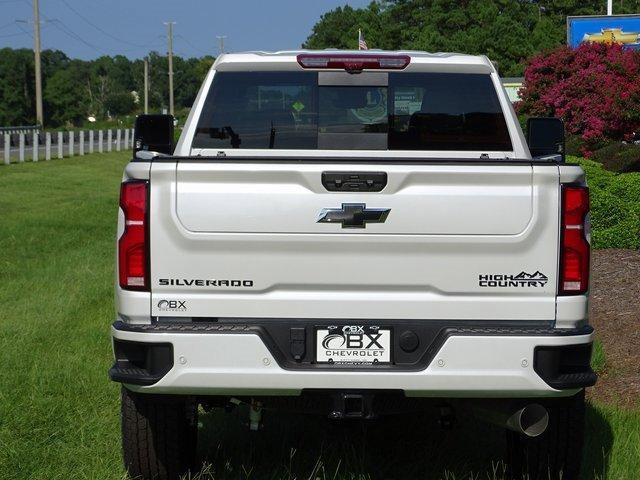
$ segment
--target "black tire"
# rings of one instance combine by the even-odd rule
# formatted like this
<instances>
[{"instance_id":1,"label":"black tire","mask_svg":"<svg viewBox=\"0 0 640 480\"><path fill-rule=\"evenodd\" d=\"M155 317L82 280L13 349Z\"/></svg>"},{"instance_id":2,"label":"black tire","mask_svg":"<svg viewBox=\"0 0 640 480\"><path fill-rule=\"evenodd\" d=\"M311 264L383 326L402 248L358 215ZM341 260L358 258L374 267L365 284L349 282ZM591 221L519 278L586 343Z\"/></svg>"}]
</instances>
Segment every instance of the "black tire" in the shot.
<instances>
[{"instance_id":1,"label":"black tire","mask_svg":"<svg viewBox=\"0 0 640 480\"><path fill-rule=\"evenodd\" d=\"M516 432L507 431L508 464L509 478L520 480L579 480L583 453L585 410L584 390L573 397L562 399L555 399L544 402L539 402L547 408L549 413L549 425L545 433L536 438L528 438Z\"/></svg>"},{"instance_id":2,"label":"black tire","mask_svg":"<svg viewBox=\"0 0 640 480\"><path fill-rule=\"evenodd\" d=\"M156 480L174 480L188 472L194 465L197 441L197 403L189 397L137 394L122 387L121 394L121 417L122 441L124 464L129 474L133 479Z\"/></svg>"}]
</instances>

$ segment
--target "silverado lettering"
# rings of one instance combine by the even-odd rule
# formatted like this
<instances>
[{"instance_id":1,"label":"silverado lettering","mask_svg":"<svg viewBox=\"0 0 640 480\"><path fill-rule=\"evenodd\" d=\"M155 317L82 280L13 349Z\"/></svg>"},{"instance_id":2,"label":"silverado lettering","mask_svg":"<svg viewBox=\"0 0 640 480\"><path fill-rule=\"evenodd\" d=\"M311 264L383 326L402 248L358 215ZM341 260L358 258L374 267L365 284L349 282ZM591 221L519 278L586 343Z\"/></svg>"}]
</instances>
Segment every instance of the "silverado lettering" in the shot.
<instances>
[{"instance_id":1,"label":"silverado lettering","mask_svg":"<svg viewBox=\"0 0 640 480\"><path fill-rule=\"evenodd\" d=\"M254 283L252 280L230 280L198 279L159 279L158 281L160 286L185 286L208 287L210 286L215 287L242 287L249 288L253 287Z\"/></svg>"}]
</instances>

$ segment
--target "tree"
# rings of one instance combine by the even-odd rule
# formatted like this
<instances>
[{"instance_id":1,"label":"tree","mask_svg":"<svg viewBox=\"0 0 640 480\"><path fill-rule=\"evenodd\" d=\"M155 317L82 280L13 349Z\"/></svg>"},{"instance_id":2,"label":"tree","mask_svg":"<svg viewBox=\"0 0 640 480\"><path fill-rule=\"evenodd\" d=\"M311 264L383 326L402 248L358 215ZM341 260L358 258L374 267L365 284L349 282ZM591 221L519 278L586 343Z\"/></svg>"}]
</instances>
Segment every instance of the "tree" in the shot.
<instances>
[{"instance_id":1,"label":"tree","mask_svg":"<svg viewBox=\"0 0 640 480\"><path fill-rule=\"evenodd\" d=\"M114 57L103 56L91 61L71 60L63 52L55 50L43 50L42 55L43 79L43 95L46 126L81 125L90 114L100 119L127 115L142 111L142 101L136 105L132 91L143 97L143 60L130 60L121 54ZM26 49L6 49L0 49L0 126L31 125L35 123L34 78L33 51ZM175 84L175 99L177 110L191 107L201 83L215 58L209 56L186 59L174 56ZM167 57L152 51L149 56L151 69L150 78L150 111L158 111L168 105Z\"/></svg>"},{"instance_id":2,"label":"tree","mask_svg":"<svg viewBox=\"0 0 640 480\"><path fill-rule=\"evenodd\" d=\"M58 69L48 80L44 89L43 97L46 116L45 122L52 125L64 125L71 126L81 124L89 114L89 97L87 89L87 83L90 77L90 71L86 63L79 60L72 60L67 62L64 68Z\"/></svg>"},{"instance_id":3,"label":"tree","mask_svg":"<svg viewBox=\"0 0 640 480\"><path fill-rule=\"evenodd\" d=\"M35 104L33 68L33 55L31 51L26 49L14 50L6 48L0 50L0 125L22 125L35 123Z\"/></svg>"},{"instance_id":4,"label":"tree","mask_svg":"<svg viewBox=\"0 0 640 480\"><path fill-rule=\"evenodd\" d=\"M158 110L165 108L168 110L169 101L168 96L168 62L167 57L156 52L152 52L148 55L149 63L149 71L150 83L149 102L151 110Z\"/></svg>"},{"instance_id":5,"label":"tree","mask_svg":"<svg viewBox=\"0 0 640 480\"><path fill-rule=\"evenodd\" d=\"M175 102L178 107L189 108L192 104L200 88L202 81L215 59L209 55L199 59L195 58L183 59L177 56L175 64L175 83L174 87L175 93Z\"/></svg>"},{"instance_id":6,"label":"tree","mask_svg":"<svg viewBox=\"0 0 640 480\"><path fill-rule=\"evenodd\" d=\"M518 106L519 113L535 116L557 116L564 120L568 133L581 136L589 149L609 139L620 140L633 140L640 132L640 82L640 52L624 49L620 45L582 44L575 50L564 46L531 59L525 71L525 82L522 92L522 100Z\"/></svg>"},{"instance_id":7,"label":"tree","mask_svg":"<svg viewBox=\"0 0 640 480\"><path fill-rule=\"evenodd\" d=\"M362 28L370 48L395 49L412 49L488 55L498 66L500 73L504 76L521 75L527 58L536 53L564 44L566 40L566 16L604 13L605 3L600 0L377 0L362 8L340 7L323 15L304 44L306 48L320 49L329 48L357 48L357 30ZM639 11L640 0L627 0L622 7L616 5L617 13Z\"/></svg>"},{"instance_id":8,"label":"tree","mask_svg":"<svg viewBox=\"0 0 640 480\"><path fill-rule=\"evenodd\" d=\"M303 46L310 49L336 48L343 49L358 49L358 28L365 28L368 40L374 42L381 39L370 38L376 30L374 29L375 21L381 14L380 8L378 4L372 2L366 9L354 9L350 6L340 7L321 16L320 21L313 27L313 31Z\"/></svg>"},{"instance_id":9,"label":"tree","mask_svg":"<svg viewBox=\"0 0 640 480\"><path fill-rule=\"evenodd\" d=\"M134 98L131 92L121 91L117 91L109 94L106 99L105 108L110 116L120 116L130 114L134 111L136 105L135 104Z\"/></svg>"}]
</instances>

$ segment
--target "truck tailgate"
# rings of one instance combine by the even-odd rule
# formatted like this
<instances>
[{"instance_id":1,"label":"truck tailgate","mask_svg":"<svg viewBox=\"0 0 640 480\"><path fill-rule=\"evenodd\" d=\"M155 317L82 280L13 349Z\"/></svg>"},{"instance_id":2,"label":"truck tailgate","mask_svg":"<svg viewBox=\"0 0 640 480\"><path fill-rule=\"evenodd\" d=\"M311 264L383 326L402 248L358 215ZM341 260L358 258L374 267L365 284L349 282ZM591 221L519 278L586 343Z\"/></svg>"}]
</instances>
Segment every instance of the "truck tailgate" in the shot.
<instances>
[{"instance_id":1,"label":"truck tailgate","mask_svg":"<svg viewBox=\"0 0 640 480\"><path fill-rule=\"evenodd\" d=\"M431 164L346 164L189 161L153 163L151 171L151 219L150 223L152 315L176 317L248 317L271 318L554 320L558 253L558 167L533 165ZM380 192L329 192L322 183L322 172L386 172L387 186ZM367 209L389 210L383 223L367 223L365 228L344 228L340 223L317 222L325 209L342 209L344 204L366 205Z\"/></svg>"}]
</instances>

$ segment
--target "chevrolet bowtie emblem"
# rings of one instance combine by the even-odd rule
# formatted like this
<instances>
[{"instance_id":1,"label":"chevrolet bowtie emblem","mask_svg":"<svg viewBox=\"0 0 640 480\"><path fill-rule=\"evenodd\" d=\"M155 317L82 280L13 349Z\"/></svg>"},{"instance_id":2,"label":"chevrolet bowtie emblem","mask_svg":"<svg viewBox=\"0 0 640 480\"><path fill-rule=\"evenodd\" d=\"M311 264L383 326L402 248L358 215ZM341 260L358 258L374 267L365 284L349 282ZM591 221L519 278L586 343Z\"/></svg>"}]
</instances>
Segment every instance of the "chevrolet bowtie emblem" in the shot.
<instances>
[{"instance_id":1,"label":"chevrolet bowtie emblem","mask_svg":"<svg viewBox=\"0 0 640 480\"><path fill-rule=\"evenodd\" d=\"M381 209L375 208L367 209L365 204L357 204L343 203L341 208L327 208L322 210L319 215L317 223L341 223L342 228L365 228L367 223L384 223L391 209Z\"/></svg>"}]
</instances>

